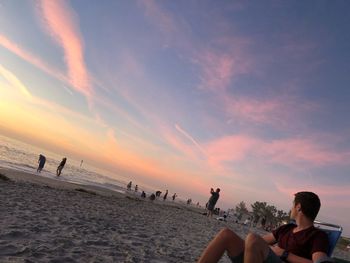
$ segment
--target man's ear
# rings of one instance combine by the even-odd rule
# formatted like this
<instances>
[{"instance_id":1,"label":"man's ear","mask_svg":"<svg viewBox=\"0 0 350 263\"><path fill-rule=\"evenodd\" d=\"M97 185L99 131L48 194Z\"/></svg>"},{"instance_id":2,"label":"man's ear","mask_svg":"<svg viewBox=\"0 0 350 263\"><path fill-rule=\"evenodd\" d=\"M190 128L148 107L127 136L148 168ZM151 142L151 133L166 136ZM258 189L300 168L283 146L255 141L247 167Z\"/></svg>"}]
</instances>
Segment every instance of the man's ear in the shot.
<instances>
[{"instance_id":1,"label":"man's ear","mask_svg":"<svg viewBox=\"0 0 350 263\"><path fill-rule=\"evenodd\" d=\"M301 205L299 204L296 205L296 210L299 212L301 212Z\"/></svg>"}]
</instances>

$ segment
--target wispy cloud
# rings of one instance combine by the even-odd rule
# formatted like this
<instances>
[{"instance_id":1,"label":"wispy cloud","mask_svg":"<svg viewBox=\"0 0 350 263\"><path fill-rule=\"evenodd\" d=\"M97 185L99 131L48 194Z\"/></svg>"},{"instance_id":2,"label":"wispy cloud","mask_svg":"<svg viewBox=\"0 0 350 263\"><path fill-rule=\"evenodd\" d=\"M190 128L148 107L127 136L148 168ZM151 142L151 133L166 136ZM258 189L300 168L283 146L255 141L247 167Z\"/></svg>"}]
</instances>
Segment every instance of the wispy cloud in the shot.
<instances>
[{"instance_id":1,"label":"wispy cloud","mask_svg":"<svg viewBox=\"0 0 350 263\"><path fill-rule=\"evenodd\" d=\"M198 142L187 132L183 129L177 124L175 124L175 127L177 131L178 131L194 144L205 156L206 154L204 150Z\"/></svg>"},{"instance_id":2,"label":"wispy cloud","mask_svg":"<svg viewBox=\"0 0 350 263\"><path fill-rule=\"evenodd\" d=\"M32 100L32 95L27 88L15 75L0 64L0 75L6 79L10 84L12 86L18 89L27 99Z\"/></svg>"},{"instance_id":3,"label":"wispy cloud","mask_svg":"<svg viewBox=\"0 0 350 263\"><path fill-rule=\"evenodd\" d=\"M71 95L73 95L73 93L67 86L63 85L62 87Z\"/></svg>"},{"instance_id":4,"label":"wispy cloud","mask_svg":"<svg viewBox=\"0 0 350 263\"><path fill-rule=\"evenodd\" d=\"M1 34L0 35L0 45L7 49L29 63L35 66L51 76L57 79L66 83L69 83L68 79L59 70L55 69L37 56L31 53L16 43L15 43L5 36Z\"/></svg>"},{"instance_id":5,"label":"wispy cloud","mask_svg":"<svg viewBox=\"0 0 350 263\"><path fill-rule=\"evenodd\" d=\"M42 0L40 9L42 13L45 27L50 35L64 50L64 54L68 69L68 74L71 85L79 91L89 97L91 96L93 91L91 86L91 82L88 71L85 64L84 57L84 47L82 37L80 33L79 27L75 13L66 1L56 1Z\"/></svg>"}]
</instances>

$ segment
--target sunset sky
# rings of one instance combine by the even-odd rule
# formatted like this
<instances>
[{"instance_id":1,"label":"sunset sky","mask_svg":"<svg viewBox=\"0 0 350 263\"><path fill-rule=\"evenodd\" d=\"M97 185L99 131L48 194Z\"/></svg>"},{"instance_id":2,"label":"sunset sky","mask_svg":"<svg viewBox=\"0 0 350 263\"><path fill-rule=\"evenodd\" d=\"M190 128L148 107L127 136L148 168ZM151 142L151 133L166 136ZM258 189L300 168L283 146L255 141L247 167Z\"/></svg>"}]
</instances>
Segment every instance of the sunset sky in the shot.
<instances>
[{"instance_id":1,"label":"sunset sky","mask_svg":"<svg viewBox=\"0 0 350 263\"><path fill-rule=\"evenodd\" d=\"M345 226L345 233L350 236L350 86L350 1L154 1L150 0L130 1L44 1L0 0L0 133L92 164L146 185L175 192L203 203L208 199L210 187L223 189L218 206L229 208L244 200L248 204L257 200L274 204L279 208L288 211L295 192L307 189L318 193L323 204L319 219Z\"/></svg>"}]
</instances>

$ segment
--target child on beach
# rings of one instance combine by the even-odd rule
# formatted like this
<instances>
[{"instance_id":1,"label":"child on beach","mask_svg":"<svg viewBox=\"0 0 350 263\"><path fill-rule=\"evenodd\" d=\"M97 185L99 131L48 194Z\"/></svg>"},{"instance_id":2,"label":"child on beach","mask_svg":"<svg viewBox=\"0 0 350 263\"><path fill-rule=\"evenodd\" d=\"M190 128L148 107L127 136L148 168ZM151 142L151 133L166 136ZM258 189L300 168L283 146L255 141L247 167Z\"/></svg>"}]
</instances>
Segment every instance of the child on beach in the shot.
<instances>
[{"instance_id":1,"label":"child on beach","mask_svg":"<svg viewBox=\"0 0 350 263\"><path fill-rule=\"evenodd\" d=\"M39 174L44 167L46 161L46 157L44 155L40 154L39 157L38 161L39 165L37 169L37 172L39 172Z\"/></svg>"},{"instance_id":2,"label":"child on beach","mask_svg":"<svg viewBox=\"0 0 350 263\"><path fill-rule=\"evenodd\" d=\"M218 262L226 250L232 262L249 262L253 263L266 262L277 263L288 262L292 263L303 262L333 262L327 258L328 244L328 238L326 233L321 230L314 227L313 223L319 211L321 205L319 197L315 193L309 192L296 192L291 212L291 219L294 219L296 223L288 224L281 226L270 233L262 237L250 232L244 241L236 234L228 228L221 230L219 233L209 244L198 261L199 263L208 262Z\"/></svg>"},{"instance_id":3,"label":"child on beach","mask_svg":"<svg viewBox=\"0 0 350 263\"><path fill-rule=\"evenodd\" d=\"M60 176L61 173L63 168L64 168L64 167L66 163L67 158L63 158L61 162L58 167L56 172L57 176Z\"/></svg>"}]
</instances>

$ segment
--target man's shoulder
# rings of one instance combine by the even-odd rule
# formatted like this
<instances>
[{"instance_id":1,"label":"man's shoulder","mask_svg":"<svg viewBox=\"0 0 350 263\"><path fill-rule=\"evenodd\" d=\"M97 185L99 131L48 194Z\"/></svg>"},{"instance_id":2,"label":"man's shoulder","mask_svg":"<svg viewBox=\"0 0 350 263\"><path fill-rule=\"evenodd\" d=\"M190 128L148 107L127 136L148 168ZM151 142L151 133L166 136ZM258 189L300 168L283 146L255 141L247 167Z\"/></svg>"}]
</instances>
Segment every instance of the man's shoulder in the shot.
<instances>
[{"instance_id":1,"label":"man's shoulder","mask_svg":"<svg viewBox=\"0 0 350 263\"><path fill-rule=\"evenodd\" d=\"M293 223L288 223L283 225L282 225L273 230L272 229L272 233L277 240L278 236L287 234L288 232L293 231L291 230L297 226Z\"/></svg>"},{"instance_id":2,"label":"man's shoulder","mask_svg":"<svg viewBox=\"0 0 350 263\"><path fill-rule=\"evenodd\" d=\"M294 223L289 223L282 225L277 228L276 230L290 230L296 227L296 224Z\"/></svg>"},{"instance_id":3,"label":"man's shoulder","mask_svg":"<svg viewBox=\"0 0 350 263\"><path fill-rule=\"evenodd\" d=\"M319 238L326 238L326 239L328 238L327 233L323 230L313 226L310 230L310 234L312 237Z\"/></svg>"}]
</instances>

